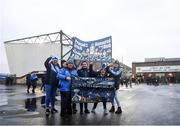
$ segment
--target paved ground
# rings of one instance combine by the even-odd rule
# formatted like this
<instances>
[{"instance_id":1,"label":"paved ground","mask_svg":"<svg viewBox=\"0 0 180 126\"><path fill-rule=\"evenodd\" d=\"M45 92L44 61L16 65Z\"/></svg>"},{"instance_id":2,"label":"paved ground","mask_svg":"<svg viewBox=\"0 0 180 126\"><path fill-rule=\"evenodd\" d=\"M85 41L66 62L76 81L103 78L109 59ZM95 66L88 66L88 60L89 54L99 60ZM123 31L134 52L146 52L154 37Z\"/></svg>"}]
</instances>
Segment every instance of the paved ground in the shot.
<instances>
[{"instance_id":1,"label":"paved ground","mask_svg":"<svg viewBox=\"0 0 180 126\"><path fill-rule=\"evenodd\" d=\"M96 109L96 114L91 113L89 114L85 114L81 115L78 113L74 115L61 118L59 113L53 115L48 118L44 115L44 109L42 103L44 103L44 94L38 89L36 95L30 94L26 94L25 86L14 86L8 87L0 84L0 124L3 125L46 125L44 124L50 125L57 124L55 125L62 124L87 124L91 125L95 124L108 125L112 125L110 124L117 125L121 124L132 125L130 124L137 125L180 125L180 84L172 85L163 85L156 87L152 86L148 86L143 84L137 86L133 86L133 88L128 88L122 87L119 91L119 97L122 106L123 112L121 115L113 114L109 113L108 115L104 115L103 112L102 103L98 104L97 111ZM57 100L56 108L60 109L59 100L59 96L57 96L58 102ZM92 104L89 104L89 109L92 109ZM110 108L110 103L108 103L108 108Z\"/></svg>"}]
</instances>

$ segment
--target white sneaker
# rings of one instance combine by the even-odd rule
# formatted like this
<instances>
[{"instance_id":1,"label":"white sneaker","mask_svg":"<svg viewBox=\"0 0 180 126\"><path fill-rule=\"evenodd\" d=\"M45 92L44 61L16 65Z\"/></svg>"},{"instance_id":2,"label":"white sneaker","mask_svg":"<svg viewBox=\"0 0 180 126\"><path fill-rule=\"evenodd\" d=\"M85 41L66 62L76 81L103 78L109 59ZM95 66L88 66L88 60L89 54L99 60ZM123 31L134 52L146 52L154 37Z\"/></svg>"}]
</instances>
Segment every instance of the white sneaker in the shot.
<instances>
[{"instance_id":1,"label":"white sneaker","mask_svg":"<svg viewBox=\"0 0 180 126\"><path fill-rule=\"evenodd\" d=\"M108 114L108 110L106 109L104 109L104 114L107 115Z\"/></svg>"},{"instance_id":2,"label":"white sneaker","mask_svg":"<svg viewBox=\"0 0 180 126\"><path fill-rule=\"evenodd\" d=\"M96 113L95 109L92 109L91 111L92 113Z\"/></svg>"}]
</instances>

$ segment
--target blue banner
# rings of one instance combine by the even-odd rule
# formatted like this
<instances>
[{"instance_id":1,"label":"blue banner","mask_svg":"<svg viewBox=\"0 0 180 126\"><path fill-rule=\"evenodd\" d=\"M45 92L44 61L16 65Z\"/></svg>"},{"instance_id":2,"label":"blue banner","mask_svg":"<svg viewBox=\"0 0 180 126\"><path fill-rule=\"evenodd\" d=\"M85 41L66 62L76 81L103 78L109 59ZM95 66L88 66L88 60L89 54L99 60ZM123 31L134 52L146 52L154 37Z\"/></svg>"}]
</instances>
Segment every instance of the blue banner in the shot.
<instances>
[{"instance_id":1,"label":"blue banner","mask_svg":"<svg viewBox=\"0 0 180 126\"><path fill-rule=\"evenodd\" d=\"M86 103L101 102L103 101L112 102L113 99L115 94L114 83L114 82L113 78L92 78L78 77L80 78L76 78L72 79L72 102L79 103Z\"/></svg>"},{"instance_id":2,"label":"blue banner","mask_svg":"<svg viewBox=\"0 0 180 126\"><path fill-rule=\"evenodd\" d=\"M69 58L73 60L84 60L100 62L111 62L112 58L112 39L110 35L109 37L108 37L101 39L93 41L86 41L86 42L79 39L75 37L73 39L73 48L71 54Z\"/></svg>"}]
</instances>

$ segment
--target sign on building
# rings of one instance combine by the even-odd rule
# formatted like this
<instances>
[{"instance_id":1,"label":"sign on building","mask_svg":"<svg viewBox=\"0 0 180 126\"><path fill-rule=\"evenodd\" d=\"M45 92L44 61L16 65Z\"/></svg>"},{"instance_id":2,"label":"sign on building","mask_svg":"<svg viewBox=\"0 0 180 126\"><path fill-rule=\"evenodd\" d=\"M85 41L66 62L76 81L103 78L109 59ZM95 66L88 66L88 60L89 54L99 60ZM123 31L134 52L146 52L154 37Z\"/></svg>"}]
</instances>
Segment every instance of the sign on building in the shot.
<instances>
[{"instance_id":1,"label":"sign on building","mask_svg":"<svg viewBox=\"0 0 180 126\"><path fill-rule=\"evenodd\" d=\"M159 72L180 72L180 65L176 65L174 66L155 66L141 67L136 67L136 73L144 73Z\"/></svg>"}]
</instances>

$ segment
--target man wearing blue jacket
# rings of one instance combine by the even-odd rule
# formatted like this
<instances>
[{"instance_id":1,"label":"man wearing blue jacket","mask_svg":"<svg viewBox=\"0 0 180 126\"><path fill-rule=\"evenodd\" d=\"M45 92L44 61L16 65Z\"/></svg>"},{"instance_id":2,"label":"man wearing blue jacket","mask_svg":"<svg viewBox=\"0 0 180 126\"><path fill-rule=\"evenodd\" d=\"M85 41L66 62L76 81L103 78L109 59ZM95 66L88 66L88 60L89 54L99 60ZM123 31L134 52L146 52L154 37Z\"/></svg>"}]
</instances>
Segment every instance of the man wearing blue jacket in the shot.
<instances>
[{"instance_id":1,"label":"man wearing blue jacket","mask_svg":"<svg viewBox=\"0 0 180 126\"><path fill-rule=\"evenodd\" d=\"M67 114L72 114L71 101L71 81L73 77L77 77L77 72L74 68L74 63L71 61L67 61L67 67L64 67L60 69L57 75L57 77L59 80L59 87L61 95L61 114L59 115L64 116Z\"/></svg>"}]
</instances>

